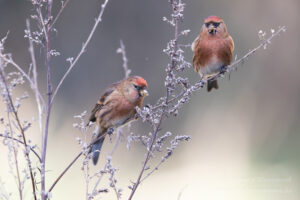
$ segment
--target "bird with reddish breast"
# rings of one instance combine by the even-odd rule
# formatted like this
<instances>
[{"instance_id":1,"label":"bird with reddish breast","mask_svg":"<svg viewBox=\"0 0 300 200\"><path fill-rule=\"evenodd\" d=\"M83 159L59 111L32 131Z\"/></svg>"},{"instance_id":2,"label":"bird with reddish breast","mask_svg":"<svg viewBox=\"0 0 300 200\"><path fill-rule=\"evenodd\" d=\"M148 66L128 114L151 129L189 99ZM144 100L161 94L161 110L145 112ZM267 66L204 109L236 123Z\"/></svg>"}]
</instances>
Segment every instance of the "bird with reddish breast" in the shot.
<instances>
[{"instance_id":1,"label":"bird with reddish breast","mask_svg":"<svg viewBox=\"0 0 300 200\"><path fill-rule=\"evenodd\" d=\"M89 152L92 153L92 158L94 165L96 165L99 157L100 151L104 141L106 133L112 133L114 128L119 127L136 118L136 106L141 107L144 99L144 97L148 95L147 88L147 83L145 79L141 77L137 76L133 76L121 81L114 83L105 90L102 94L99 100L92 111L91 115L89 119L90 122L95 122L97 126L96 133L95 144L93 144Z\"/></svg>"},{"instance_id":2,"label":"bird with reddish breast","mask_svg":"<svg viewBox=\"0 0 300 200\"><path fill-rule=\"evenodd\" d=\"M222 18L215 16L211 16L206 18L202 27L199 35L194 41L192 45L192 49L194 53L193 58L193 65L194 71L200 74L201 80L203 80L203 78L208 79L214 76L231 64L232 62L234 47L234 43L232 38L229 34L225 23ZM208 92L212 90L213 88L218 89L218 85L217 80L208 80L207 87Z\"/></svg>"}]
</instances>

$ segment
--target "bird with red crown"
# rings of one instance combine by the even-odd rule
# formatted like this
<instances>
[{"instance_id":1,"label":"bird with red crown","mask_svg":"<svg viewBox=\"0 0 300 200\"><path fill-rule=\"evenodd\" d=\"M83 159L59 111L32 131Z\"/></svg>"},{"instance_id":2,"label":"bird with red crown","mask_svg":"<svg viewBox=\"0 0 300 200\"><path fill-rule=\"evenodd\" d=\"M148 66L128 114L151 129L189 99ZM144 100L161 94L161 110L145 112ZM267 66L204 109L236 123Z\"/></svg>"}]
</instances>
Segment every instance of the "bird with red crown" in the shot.
<instances>
[{"instance_id":1,"label":"bird with red crown","mask_svg":"<svg viewBox=\"0 0 300 200\"><path fill-rule=\"evenodd\" d=\"M233 56L234 47L234 43L232 37L228 33L226 25L222 18L215 16L211 16L205 19L199 35L194 41L192 45L192 49L194 53L193 60L193 65L194 71L200 74L201 80L204 78L208 79L213 76L220 72L222 69L231 64ZM207 87L208 93L212 88L218 89L218 85L217 80L209 80Z\"/></svg>"}]
</instances>

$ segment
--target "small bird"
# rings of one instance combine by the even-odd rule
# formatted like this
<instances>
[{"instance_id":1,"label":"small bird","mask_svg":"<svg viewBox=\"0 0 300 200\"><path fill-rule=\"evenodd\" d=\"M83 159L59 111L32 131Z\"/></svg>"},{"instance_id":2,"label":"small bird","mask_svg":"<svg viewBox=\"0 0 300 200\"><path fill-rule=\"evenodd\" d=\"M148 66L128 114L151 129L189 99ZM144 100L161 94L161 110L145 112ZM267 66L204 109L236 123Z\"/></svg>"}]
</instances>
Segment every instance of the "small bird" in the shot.
<instances>
[{"instance_id":1,"label":"small bird","mask_svg":"<svg viewBox=\"0 0 300 200\"><path fill-rule=\"evenodd\" d=\"M90 153L92 153L92 158L94 165L96 165L99 157L100 151L104 141L104 134L106 133L113 132L113 128L119 127L136 118L136 106L141 107L145 96L148 96L148 93L146 89L148 87L146 80L141 77L137 76L133 76L121 81L114 83L105 90L102 94L99 100L92 111L91 115L89 119L90 122L96 122L97 128L96 137L94 141L99 140L91 146Z\"/></svg>"},{"instance_id":2,"label":"small bird","mask_svg":"<svg viewBox=\"0 0 300 200\"><path fill-rule=\"evenodd\" d=\"M194 53L193 60L193 65L194 71L200 74L201 79L205 78L207 79L215 75L227 66L231 64L233 55L234 47L234 43L232 37L228 34L226 26L222 18L215 16L211 16L206 18L202 27L199 35L194 41L192 45L192 49ZM208 93L213 88L218 89L218 84L216 79L208 81L207 89Z\"/></svg>"}]
</instances>

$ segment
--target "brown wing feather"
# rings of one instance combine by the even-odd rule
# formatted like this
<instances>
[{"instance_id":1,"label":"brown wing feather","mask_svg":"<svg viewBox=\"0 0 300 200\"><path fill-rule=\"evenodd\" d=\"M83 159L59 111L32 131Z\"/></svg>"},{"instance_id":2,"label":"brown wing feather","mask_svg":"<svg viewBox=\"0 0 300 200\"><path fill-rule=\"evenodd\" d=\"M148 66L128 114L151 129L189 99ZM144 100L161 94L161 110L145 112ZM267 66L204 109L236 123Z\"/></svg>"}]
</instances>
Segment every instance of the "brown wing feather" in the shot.
<instances>
[{"instance_id":1,"label":"brown wing feather","mask_svg":"<svg viewBox=\"0 0 300 200\"><path fill-rule=\"evenodd\" d=\"M218 55L219 59L223 61L225 66L230 65L232 61L234 48L234 44L232 39L231 36L228 36L220 45L219 49L218 50Z\"/></svg>"},{"instance_id":2,"label":"brown wing feather","mask_svg":"<svg viewBox=\"0 0 300 200\"><path fill-rule=\"evenodd\" d=\"M96 121L96 116L97 112L103 108L107 95L108 96L112 93L119 84L119 82L113 84L104 91L106 92L103 92L100 98L93 109L90 116L89 121L94 122Z\"/></svg>"}]
</instances>

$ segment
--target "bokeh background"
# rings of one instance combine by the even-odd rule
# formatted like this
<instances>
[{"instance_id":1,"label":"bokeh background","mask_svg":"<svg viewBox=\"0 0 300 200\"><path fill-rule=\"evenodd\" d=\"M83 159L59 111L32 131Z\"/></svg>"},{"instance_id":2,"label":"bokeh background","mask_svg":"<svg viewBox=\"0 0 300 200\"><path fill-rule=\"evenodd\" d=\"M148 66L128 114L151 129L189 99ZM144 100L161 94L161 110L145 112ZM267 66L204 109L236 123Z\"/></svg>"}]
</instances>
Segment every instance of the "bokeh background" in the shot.
<instances>
[{"instance_id":1,"label":"bokeh background","mask_svg":"<svg viewBox=\"0 0 300 200\"><path fill-rule=\"evenodd\" d=\"M192 30L188 36L179 40L183 44L191 43L198 34L204 18L210 15L217 15L223 18L235 42L235 54L240 57L259 44L258 31L263 30L270 34L270 29L275 29L284 24L287 28L287 32L275 38L266 50L260 50L235 72L220 81L220 90L208 93L204 90L195 93L190 103L183 107L178 117L164 121L162 133L169 130L174 134L188 134L192 136L192 140L179 146L172 157L153 175L141 185L137 191L135 199L147 200L158 199L177 199L179 195L181 200L193 199L228 200L249 199L264 200L293 200L300 199L300 130L300 83L299 60L300 44L299 37L300 1L296 0L212 0L208 1L186 0L185 17L179 28ZM86 110L90 112L101 92L111 83L123 78L122 59L116 52L121 38L124 42L132 74L143 76L148 82L150 95L144 103L153 103L165 92L163 87L166 65L170 59L161 51L173 35L172 28L161 19L165 16L169 17L171 10L167 0L153 0L149 1L133 0L120 1L110 0L106 9L103 19L85 53L64 83L55 101L52 114L47 156L48 186L80 150L75 138L83 135L71 126L76 120L72 117ZM88 34L99 11L102 0L71 0L56 25L58 32L52 35L52 47L62 54L52 59L52 80L55 86L67 68L66 58L75 57ZM6 44L6 51L11 52L16 62L28 70L29 63L28 42L24 37L25 21L34 11L28 0L0 0L0 38L4 37L10 31ZM136 179L146 151L141 144L133 144L130 150L126 149L126 132L123 140L113 157L113 165L119 168L117 186L123 188L123 199L128 198L130 180ZM53 191L53 199L85 199L84 178L81 169L81 159L65 176ZM8 173L7 155L6 147L0 144L0 176L7 190L14 191L17 200L16 184ZM24 119L30 119L36 115L34 97L24 102L20 111ZM106 140L99 165L91 167L92 172L103 167L107 153L112 149L112 144ZM133 123L131 130L138 134L147 134L150 130L149 126L140 121ZM27 134L40 145L40 138L37 132L37 122ZM39 68L40 88L45 88L45 69L41 62ZM198 77L191 68L185 75L194 83ZM188 47L185 52L186 59L192 61L192 52ZM60 1L55 1L54 14L59 10ZM36 56L42 58L43 53L41 49L36 49ZM4 115L4 106L0 104L0 115ZM104 195L103 199L114 199L114 196ZM25 190L30 197L31 188ZM162 155L157 155L154 165Z\"/></svg>"}]
</instances>

